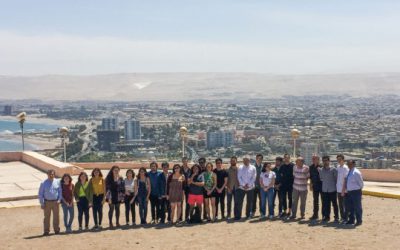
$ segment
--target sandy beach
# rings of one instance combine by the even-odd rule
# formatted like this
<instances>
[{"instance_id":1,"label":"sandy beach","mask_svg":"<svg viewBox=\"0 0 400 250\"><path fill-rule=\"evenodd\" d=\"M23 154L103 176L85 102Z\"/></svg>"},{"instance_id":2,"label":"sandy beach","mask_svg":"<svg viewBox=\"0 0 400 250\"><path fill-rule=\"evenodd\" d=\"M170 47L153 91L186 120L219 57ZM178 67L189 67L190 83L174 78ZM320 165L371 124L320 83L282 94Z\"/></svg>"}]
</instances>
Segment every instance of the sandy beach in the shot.
<instances>
[{"instance_id":1,"label":"sandy beach","mask_svg":"<svg viewBox=\"0 0 400 250\"><path fill-rule=\"evenodd\" d=\"M34 207L7 209L0 209L0 245L2 249L120 249L124 248L147 249L298 249L398 249L400 242L399 234L400 230L400 200L379 198L364 196L363 200L364 212L364 223L361 227L344 226L333 223L323 224L321 222L313 223L307 220L302 221L284 222L277 219L273 221L261 221L257 218L249 221L243 221L231 223L224 221L211 224L193 225L188 225L180 227L171 226L125 227L113 230L104 229L98 232L77 232L68 235L64 234L42 237L42 210L38 207ZM312 211L311 197L308 196L306 219L310 216ZM104 218L104 227L108 226L107 212L109 208L106 204ZM125 220L124 213L125 209L121 205L121 225ZM75 210L75 220L72 228L77 230L77 210ZM94 224L90 213L90 227Z\"/></svg>"},{"instance_id":2,"label":"sandy beach","mask_svg":"<svg viewBox=\"0 0 400 250\"><path fill-rule=\"evenodd\" d=\"M59 138L46 136L34 134L25 134L24 138L25 142L25 143L30 144L35 146L35 150L40 150L53 149L57 147L60 147L61 143L61 139ZM19 135L11 134L9 135L0 135L0 139L19 142L21 141L21 136Z\"/></svg>"},{"instance_id":3,"label":"sandy beach","mask_svg":"<svg viewBox=\"0 0 400 250\"><path fill-rule=\"evenodd\" d=\"M26 122L37 123L42 123L51 125L68 126L73 126L79 124L84 124L89 123L86 121L72 120L58 119L54 119L41 116L43 115L38 115L34 114L34 115L27 114ZM0 116L1 120L8 121L17 121L15 116Z\"/></svg>"}]
</instances>

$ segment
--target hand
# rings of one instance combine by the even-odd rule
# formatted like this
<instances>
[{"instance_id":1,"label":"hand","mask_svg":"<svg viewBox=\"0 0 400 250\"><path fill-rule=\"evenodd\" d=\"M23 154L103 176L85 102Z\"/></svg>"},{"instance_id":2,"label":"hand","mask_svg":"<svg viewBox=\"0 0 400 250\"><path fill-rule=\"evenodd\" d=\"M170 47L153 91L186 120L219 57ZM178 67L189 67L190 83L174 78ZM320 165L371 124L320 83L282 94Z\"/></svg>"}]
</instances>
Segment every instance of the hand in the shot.
<instances>
[{"instance_id":1,"label":"hand","mask_svg":"<svg viewBox=\"0 0 400 250\"><path fill-rule=\"evenodd\" d=\"M130 202L130 204L133 204L134 203L134 199L133 198Z\"/></svg>"},{"instance_id":2,"label":"hand","mask_svg":"<svg viewBox=\"0 0 400 250\"><path fill-rule=\"evenodd\" d=\"M168 196L167 194L166 199L169 200L169 195Z\"/></svg>"},{"instance_id":3,"label":"hand","mask_svg":"<svg viewBox=\"0 0 400 250\"><path fill-rule=\"evenodd\" d=\"M43 205L41 205L41 209L44 209L46 207Z\"/></svg>"},{"instance_id":4,"label":"hand","mask_svg":"<svg viewBox=\"0 0 400 250\"><path fill-rule=\"evenodd\" d=\"M149 197L146 197L146 202L150 201L149 200Z\"/></svg>"},{"instance_id":5,"label":"hand","mask_svg":"<svg viewBox=\"0 0 400 250\"><path fill-rule=\"evenodd\" d=\"M211 193L210 191L207 191L207 192L208 197Z\"/></svg>"},{"instance_id":6,"label":"hand","mask_svg":"<svg viewBox=\"0 0 400 250\"><path fill-rule=\"evenodd\" d=\"M341 194L342 197L346 196L345 195L345 191L342 191Z\"/></svg>"},{"instance_id":7,"label":"hand","mask_svg":"<svg viewBox=\"0 0 400 250\"><path fill-rule=\"evenodd\" d=\"M92 207L92 203L89 203L89 207Z\"/></svg>"}]
</instances>

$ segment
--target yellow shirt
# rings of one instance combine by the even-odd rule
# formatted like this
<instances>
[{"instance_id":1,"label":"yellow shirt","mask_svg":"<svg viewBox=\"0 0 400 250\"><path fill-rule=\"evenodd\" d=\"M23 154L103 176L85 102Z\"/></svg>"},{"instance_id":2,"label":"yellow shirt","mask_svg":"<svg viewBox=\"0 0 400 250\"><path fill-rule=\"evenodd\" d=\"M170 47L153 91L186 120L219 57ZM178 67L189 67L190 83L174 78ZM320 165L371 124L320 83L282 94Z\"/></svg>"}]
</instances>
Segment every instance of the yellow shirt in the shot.
<instances>
[{"instance_id":1,"label":"yellow shirt","mask_svg":"<svg viewBox=\"0 0 400 250\"><path fill-rule=\"evenodd\" d=\"M93 177L92 180L93 193L96 195L104 194L105 186L105 182L103 178L101 177Z\"/></svg>"}]
</instances>

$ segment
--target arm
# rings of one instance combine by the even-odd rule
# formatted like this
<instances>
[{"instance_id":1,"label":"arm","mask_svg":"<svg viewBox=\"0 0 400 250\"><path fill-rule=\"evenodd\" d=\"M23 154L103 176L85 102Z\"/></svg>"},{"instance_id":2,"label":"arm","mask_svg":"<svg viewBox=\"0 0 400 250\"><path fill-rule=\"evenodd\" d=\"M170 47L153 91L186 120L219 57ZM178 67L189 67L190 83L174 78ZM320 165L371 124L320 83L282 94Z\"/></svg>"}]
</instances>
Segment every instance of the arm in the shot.
<instances>
[{"instance_id":1,"label":"arm","mask_svg":"<svg viewBox=\"0 0 400 250\"><path fill-rule=\"evenodd\" d=\"M62 189L60 181L58 184L59 184L58 187L58 195L57 202L60 203L61 203L63 198L62 195Z\"/></svg>"},{"instance_id":2,"label":"arm","mask_svg":"<svg viewBox=\"0 0 400 250\"><path fill-rule=\"evenodd\" d=\"M78 181L75 186L73 191L73 195L75 198L76 202L79 202L79 197L78 193L79 191L79 185L80 185Z\"/></svg>"},{"instance_id":3,"label":"arm","mask_svg":"<svg viewBox=\"0 0 400 250\"><path fill-rule=\"evenodd\" d=\"M356 178L357 182L361 188L362 190L364 185L364 184L361 172L357 172Z\"/></svg>"},{"instance_id":4,"label":"arm","mask_svg":"<svg viewBox=\"0 0 400 250\"><path fill-rule=\"evenodd\" d=\"M38 195L40 204L43 209L44 207L44 183L43 181L40 185Z\"/></svg>"},{"instance_id":5,"label":"arm","mask_svg":"<svg viewBox=\"0 0 400 250\"><path fill-rule=\"evenodd\" d=\"M273 177L269 186L268 185L268 189L273 188L275 184L275 177Z\"/></svg>"},{"instance_id":6,"label":"arm","mask_svg":"<svg viewBox=\"0 0 400 250\"><path fill-rule=\"evenodd\" d=\"M264 189L264 185L261 177L260 175L259 182L260 186L263 190Z\"/></svg>"},{"instance_id":7,"label":"arm","mask_svg":"<svg viewBox=\"0 0 400 250\"><path fill-rule=\"evenodd\" d=\"M222 191L226 188L228 181L228 177L226 177L228 176L224 177L224 183L220 190Z\"/></svg>"},{"instance_id":8,"label":"arm","mask_svg":"<svg viewBox=\"0 0 400 250\"><path fill-rule=\"evenodd\" d=\"M146 199L148 202L149 198L149 197L151 193L151 187L150 180L147 176L146 180L146 184L148 188L148 190Z\"/></svg>"},{"instance_id":9,"label":"arm","mask_svg":"<svg viewBox=\"0 0 400 250\"><path fill-rule=\"evenodd\" d=\"M213 182L214 184L210 191L211 194L214 190L215 190L217 185L217 180L216 175L214 172L212 175Z\"/></svg>"}]
</instances>

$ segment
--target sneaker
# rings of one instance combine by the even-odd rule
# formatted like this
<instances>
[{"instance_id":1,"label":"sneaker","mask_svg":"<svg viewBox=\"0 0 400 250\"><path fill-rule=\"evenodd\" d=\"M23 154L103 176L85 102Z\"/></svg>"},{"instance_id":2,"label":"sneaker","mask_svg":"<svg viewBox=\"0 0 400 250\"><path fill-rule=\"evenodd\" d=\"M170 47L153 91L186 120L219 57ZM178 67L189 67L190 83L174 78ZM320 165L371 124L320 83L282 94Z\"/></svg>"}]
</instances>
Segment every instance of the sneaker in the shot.
<instances>
[{"instance_id":1,"label":"sneaker","mask_svg":"<svg viewBox=\"0 0 400 250\"><path fill-rule=\"evenodd\" d=\"M296 216L292 216L294 215L291 216L287 219L291 220L295 220L296 218Z\"/></svg>"},{"instance_id":2,"label":"sneaker","mask_svg":"<svg viewBox=\"0 0 400 250\"><path fill-rule=\"evenodd\" d=\"M266 216L262 214L260 217L260 219L264 219Z\"/></svg>"},{"instance_id":3,"label":"sneaker","mask_svg":"<svg viewBox=\"0 0 400 250\"><path fill-rule=\"evenodd\" d=\"M81 225L78 230L81 231L83 230Z\"/></svg>"},{"instance_id":4,"label":"sneaker","mask_svg":"<svg viewBox=\"0 0 400 250\"><path fill-rule=\"evenodd\" d=\"M352 221L348 221L344 224L347 225L353 225L355 223Z\"/></svg>"},{"instance_id":5,"label":"sneaker","mask_svg":"<svg viewBox=\"0 0 400 250\"><path fill-rule=\"evenodd\" d=\"M85 226L85 229L86 231L89 230L89 226Z\"/></svg>"},{"instance_id":6,"label":"sneaker","mask_svg":"<svg viewBox=\"0 0 400 250\"><path fill-rule=\"evenodd\" d=\"M271 220L275 217L272 215L270 215L269 218Z\"/></svg>"},{"instance_id":7,"label":"sneaker","mask_svg":"<svg viewBox=\"0 0 400 250\"><path fill-rule=\"evenodd\" d=\"M279 217L279 218L283 218L286 217L286 213L281 213Z\"/></svg>"},{"instance_id":8,"label":"sneaker","mask_svg":"<svg viewBox=\"0 0 400 250\"><path fill-rule=\"evenodd\" d=\"M44 231L43 236L49 236L49 232L45 232Z\"/></svg>"},{"instance_id":9,"label":"sneaker","mask_svg":"<svg viewBox=\"0 0 400 250\"><path fill-rule=\"evenodd\" d=\"M362 222L358 222L354 225L357 227L357 226L361 226L362 224Z\"/></svg>"},{"instance_id":10,"label":"sneaker","mask_svg":"<svg viewBox=\"0 0 400 250\"><path fill-rule=\"evenodd\" d=\"M318 218L318 216L316 215L314 215L310 217L309 220L317 220Z\"/></svg>"},{"instance_id":11,"label":"sneaker","mask_svg":"<svg viewBox=\"0 0 400 250\"><path fill-rule=\"evenodd\" d=\"M330 218L329 217L325 217L321 220L324 222L329 222L330 220Z\"/></svg>"},{"instance_id":12,"label":"sneaker","mask_svg":"<svg viewBox=\"0 0 400 250\"><path fill-rule=\"evenodd\" d=\"M334 223L339 223L339 220L338 219L334 219Z\"/></svg>"},{"instance_id":13,"label":"sneaker","mask_svg":"<svg viewBox=\"0 0 400 250\"><path fill-rule=\"evenodd\" d=\"M55 231L55 235L56 235L60 234L60 231Z\"/></svg>"},{"instance_id":14,"label":"sneaker","mask_svg":"<svg viewBox=\"0 0 400 250\"><path fill-rule=\"evenodd\" d=\"M229 216L227 216L226 219L229 220L232 218Z\"/></svg>"},{"instance_id":15,"label":"sneaker","mask_svg":"<svg viewBox=\"0 0 400 250\"><path fill-rule=\"evenodd\" d=\"M98 225L94 225L96 226L92 227L92 230L96 230L100 227Z\"/></svg>"}]
</instances>

